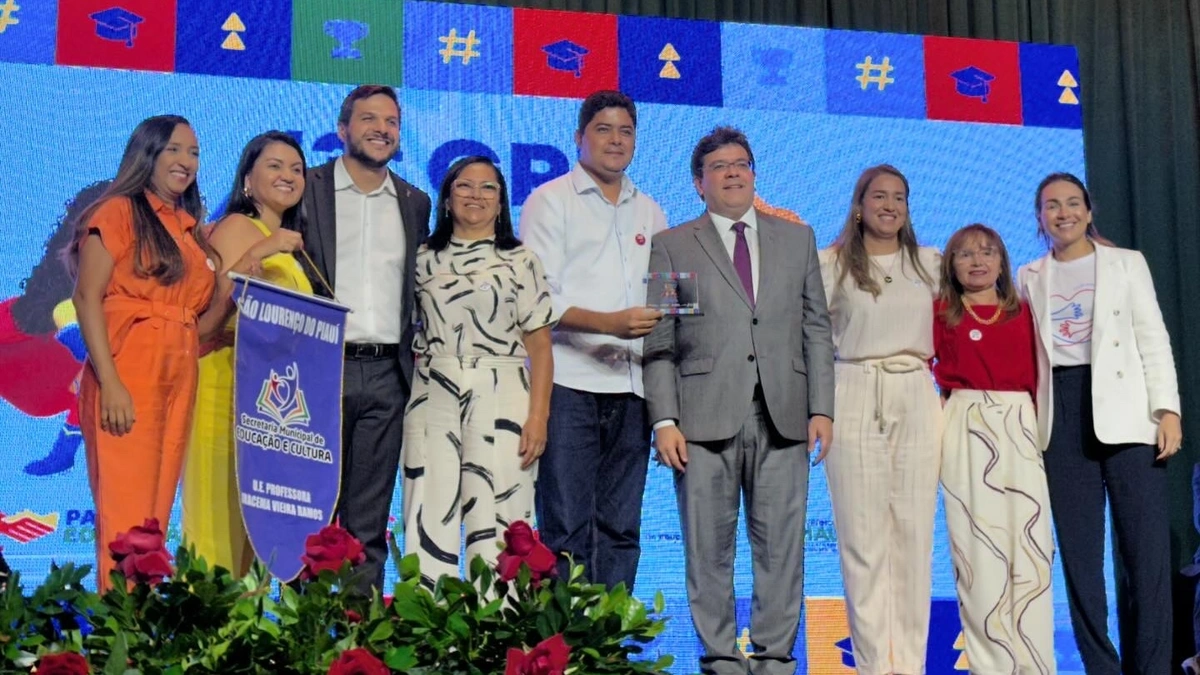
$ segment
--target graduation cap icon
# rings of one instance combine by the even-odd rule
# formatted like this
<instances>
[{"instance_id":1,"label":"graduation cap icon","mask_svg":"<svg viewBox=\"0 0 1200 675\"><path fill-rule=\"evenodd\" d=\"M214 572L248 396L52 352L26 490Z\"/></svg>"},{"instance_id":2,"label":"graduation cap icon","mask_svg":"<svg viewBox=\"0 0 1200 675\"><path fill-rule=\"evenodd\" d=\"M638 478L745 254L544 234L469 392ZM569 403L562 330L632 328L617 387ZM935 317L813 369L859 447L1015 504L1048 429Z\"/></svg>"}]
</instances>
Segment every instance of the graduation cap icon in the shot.
<instances>
[{"instance_id":1,"label":"graduation cap icon","mask_svg":"<svg viewBox=\"0 0 1200 675\"><path fill-rule=\"evenodd\" d=\"M136 39L138 24L143 22L144 18L121 7L113 7L88 15L96 23L95 30L97 36L103 39L125 43L126 48L132 48Z\"/></svg>"},{"instance_id":2,"label":"graduation cap icon","mask_svg":"<svg viewBox=\"0 0 1200 675\"><path fill-rule=\"evenodd\" d=\"M565 39L543 46L542 50L547 53L547 64L550 68L566 72L573 72L576 78L581 77L581 72L583 68L583 58L590 50L569 40Z\"/></svg>"},{"instance_id":3,"label":"graduation cap icon","mask_svg":"<svg viewBox=\"0 0 1200 675\"><path fill-rule=\"evenodd\" d=\"M962 95L974 98L980 98L983 103L987 103L987 98L990 92L990 83L996 77L974 66L969 66L949 74L956 80L956 92Z\"/></svg>"}]
</instances>

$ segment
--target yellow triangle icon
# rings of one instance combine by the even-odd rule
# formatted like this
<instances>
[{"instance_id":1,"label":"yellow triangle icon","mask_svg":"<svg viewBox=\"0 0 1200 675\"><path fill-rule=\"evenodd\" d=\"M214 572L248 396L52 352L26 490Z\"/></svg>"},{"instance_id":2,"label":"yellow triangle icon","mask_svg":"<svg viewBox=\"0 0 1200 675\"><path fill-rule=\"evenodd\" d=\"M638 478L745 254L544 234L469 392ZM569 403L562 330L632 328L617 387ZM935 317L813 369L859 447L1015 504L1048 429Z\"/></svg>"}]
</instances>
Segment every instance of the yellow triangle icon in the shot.
<instances>
[{"instance_id":1,"label":"yellow triangle icon","mask_svg":"<svg viewBox=\"0 0 1200 675\"><path fill-rule=\"evenodd\" d=\"M967 656L965 652L964 652L959 655L959 657L954 667L955 671L969 671L969 665Z\"/></svg>"},{"instance_id":2,"label":"yellow triangle icon","mask_svg":"<svg viewBox=\"0 0 1200 675\"><path fill-rule=\"evenodd\" d=\"M1079 100L1074 92L1072 88L1065 88L1057 101L1061 104L1072 105L1079 105Z\"/></svg>"},{"instance_id":3,"label":"yellow triangle icon","mask_svg":"<svg viewBox=\"0 0 1200 675\"><path fill-rule=\"evenodd\" d=\"M666 61L679 61L681 58L676 50L671 43L667 43L660 52L658 59Z\"/></svg>"},{"instance_id":4,"label":"yellow triangle icon","mask_svg":"<svg viewBox=\"0 0 1200 675\"><path fill-rule=\"evenodd\" d=\"M664 65L660 72L659 77L663 79L680 79L682 76L672 61L667 61Z\"/></svg>"},{"instance_id":5,"label":"yellow triangle icon","mask_svg":"<svg viewBox=\"0 0 1200 675\"><path fill-rule=\"evenodd\" d=\"M229 16L222 25L221 30L227 32L246 32L246 27L236 12L233 12Z\"/></svg>"},{"instance_id":6,"label":"yellow triangle icon","mask_svg":"<svg viewBox=\"0 0 1200 675\"><path fill-rule=\"evenodd\" d=\"M953 649L960 651L964 651L966 646L965 637L965 633L962 631L960 631L953 645Z\"/></svg>"},{"instance_id":7,"label":"yellow triangle icon","mask_svg":"<svg viewBox=\"0 0 1200 675\"><path fill-rule=\"evenodd\" d=\"M244 43L237 32L230 32L229 34L223 42L221 48L225 50L236 51L244 51L246 48Z\"/></svg>"},{"instance_id":8,"label":"yellow triangle icon","mask_svg":"<svg viewBox=\"0 0 1200 675\"><path fill-rule=\"evenodd\" d=\"M1078 83L1072 74L1069 70L1064 70L1057 82L1057 86L1062 87L1079 87Z\"/></svg>"}]
</instances>

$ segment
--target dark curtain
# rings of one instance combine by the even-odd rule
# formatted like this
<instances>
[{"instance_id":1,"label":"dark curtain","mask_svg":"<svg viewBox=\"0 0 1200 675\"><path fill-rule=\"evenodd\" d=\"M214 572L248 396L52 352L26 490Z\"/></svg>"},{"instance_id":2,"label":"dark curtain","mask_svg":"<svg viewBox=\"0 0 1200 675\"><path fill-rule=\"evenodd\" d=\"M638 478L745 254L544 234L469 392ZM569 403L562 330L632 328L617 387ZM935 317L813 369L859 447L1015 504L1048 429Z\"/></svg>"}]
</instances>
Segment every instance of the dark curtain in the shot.
<instances>
[{"instance_id":1,"label":"dark curtain","mask_svg":"<svg viewBox=\"0 0 1200 675\"><path fill-rule=\"evenodd\" d=\"M804 26L1075 45L1079 50L1088 184L1096 204L1096 222L1101 231L1119 245L1142 250L1150 264L1166 323L1173 340L1182 396L1185 440L1182 452L1171 460L1172 552L1180 567L1190 560L1200 540L1192 522L1191 467L1200 457L1200 344L1193 338L1200 327L1200 303L1191 293L1200 289L1200 88L1197 69L1200 58L1200 0L515 0L484 3L495 5ZM1195 653L1191 627L1193 586L1181 577L1176 579L1177 646L1181 657ZM1031 202L1012 206L1033 211Z\"/></svg>"}]
</instances>

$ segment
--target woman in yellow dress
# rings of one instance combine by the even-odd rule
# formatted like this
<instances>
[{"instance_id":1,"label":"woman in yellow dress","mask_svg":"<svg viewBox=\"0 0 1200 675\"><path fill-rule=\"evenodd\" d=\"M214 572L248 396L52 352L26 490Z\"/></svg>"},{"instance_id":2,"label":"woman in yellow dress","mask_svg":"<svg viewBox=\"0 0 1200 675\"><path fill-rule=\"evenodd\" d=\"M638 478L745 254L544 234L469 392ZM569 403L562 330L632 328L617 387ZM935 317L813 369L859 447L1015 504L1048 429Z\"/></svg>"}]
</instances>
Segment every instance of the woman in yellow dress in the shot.
<instances>
[{"instance_id":1,"label":"woman in yellow dress","mask_svg":"<svg viewBox=\"0 0 1200 675\"><path fill-rule=\"evenodd\" d=\"M186 542L212 566L221 566L240 576L246 573L254 557L241 516L235 467L236 452L233 434L233 385L234 381L233 318L215 341L202 347L194 425L183 478L183 532ZM313 289L297 259L291 254L303 245L296 226L300 218L300 203L305 187L305 158L299 145L290 135L274 130L253 138L242 152L225 215L213 228L209 240L223 260L238 260L248 251L262 263L255 275L279 286L311 294Z\"/></svg>"}]
</instances>

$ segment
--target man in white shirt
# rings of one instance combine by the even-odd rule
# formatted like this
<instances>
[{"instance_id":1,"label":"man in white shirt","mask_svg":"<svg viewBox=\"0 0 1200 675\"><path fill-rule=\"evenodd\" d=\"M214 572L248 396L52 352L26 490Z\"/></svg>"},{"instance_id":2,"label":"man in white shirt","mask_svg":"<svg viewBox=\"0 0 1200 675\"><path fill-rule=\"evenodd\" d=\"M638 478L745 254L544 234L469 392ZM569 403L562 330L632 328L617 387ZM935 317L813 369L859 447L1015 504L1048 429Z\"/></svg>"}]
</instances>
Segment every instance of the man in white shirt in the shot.
<instances>
[{"instance_id":1,"label":"man in white shirt","mask_svg":"<svg viewBox=\"0 0 1200 675\"><path fill-rule=\"evenodd\" d=\"M541 459L535 493L540 538L560 556L559 572L567 576L566 554L585 567L587 579L611 587L621 582L632 592L640 553L641 505L648 465L650 432L642 389L641 357L642 339L658 323L662 313L645 307L644 276L648 269L651 236L667 227L662 209L625 175L635 149L637 118L633 101L618 91L599 91L582 103L575 139L580 158L571 172L538 187L523 206L519 232L526 245L540 256L550 286L557 325L553 334L555 370L546 450Z\"/></svg>"},{"instance_id":2,"label":"man in white shirt","mask_svg":"<svg viewBox=\"0 0 1200 675\"><path fill-rule=\"evenodd\" d=\"M339 301L352 308L347 318L343 391L343 424L341 489L337 514L342 525L365 545L367 559L360 571L358 590L383 587L383 571L388 551L386 541L389 514L401 450L403 412L409 396L414 361L411 349L416 247L427 237L431 206L430 197L387 169L399 147L400 111L396 92L388 86L364 85L353 90L342 103L337 129L344 146L344 156L309 171L304 198L304 243L317 269L306 268L317 294L329 296L326 280Z\"/></svg>"},{"instance_id":3,"label":"man in white shirt","mask_svg":"<svg viewBox=\"0 0 1200 675\"><path fill-rule=\"evenodd\" d=\"M701 315L672 317L661 322L645 340L645 389L660 461L673 469L684 542L687 593L696 632L704 647L701 672L714 675L792 675L796 668L793 650L802 607L808 456L820 442L822 459L832 439L834 392L832 333L813 231L754 210L755 160L746 137L736 129L720 126L699 141L692 155L693 182L707 208L703 215L654 237L650 268L653 273L695 273ZM755 649L749 664L736 645L733 573L739 507L744 497L753 564L754 586L750 633Z\"/></svg>"}]
</instances>

